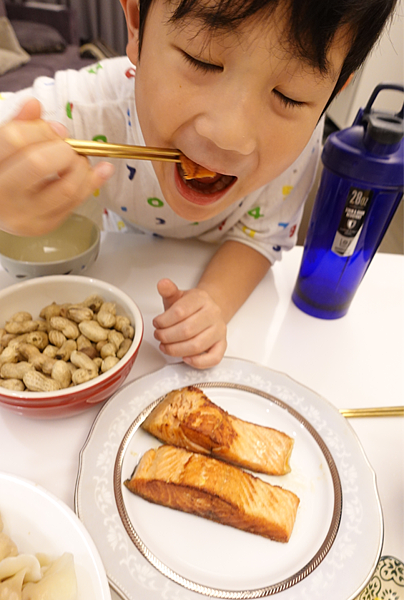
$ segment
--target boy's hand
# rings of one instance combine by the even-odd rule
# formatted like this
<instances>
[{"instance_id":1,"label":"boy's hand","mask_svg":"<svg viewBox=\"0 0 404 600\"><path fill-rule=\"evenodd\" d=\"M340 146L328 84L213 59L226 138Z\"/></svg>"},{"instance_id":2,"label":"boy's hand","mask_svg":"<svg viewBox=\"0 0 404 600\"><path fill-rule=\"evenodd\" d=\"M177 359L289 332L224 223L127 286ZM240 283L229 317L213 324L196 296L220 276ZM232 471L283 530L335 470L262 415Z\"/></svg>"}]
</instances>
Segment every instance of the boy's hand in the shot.
<instances>
[{"instance_id":1,"label":"boy's hand","mask_svg":"<svg viewBox=\"0 0 404 600\"><path fill-rule=\"evenodd\" d=\"M33 99L27 102L14 119L0 128L0 228L11 233L22 235L40 235L57 227L69 214L78 205L88 197L112 175L113 167L108 163L102 162L94 170L86 158L78 155L62 138L68 136L65 128L59 124L50 124L40 119L41 109L39 102Z\"/></svg>"},{"instance_id":2,"label":"boy's hand","mask_svg":"<svg viewBox=\"0 0 404 600\"><path fill-rule=\"evenodd\" d=\"M226 335L227 328L221 310L206 291L197 288L185 291L181 291L170 279L163 279L158 282L158 292L162 296L165 312L154 319L153 324L156 329L154 335L156 339L160 341L160 348L165 354L176 357L182 357L184 362L196 368L209 368L219 363L223 357L227 346Z\"/></svg>"}]
</instances>

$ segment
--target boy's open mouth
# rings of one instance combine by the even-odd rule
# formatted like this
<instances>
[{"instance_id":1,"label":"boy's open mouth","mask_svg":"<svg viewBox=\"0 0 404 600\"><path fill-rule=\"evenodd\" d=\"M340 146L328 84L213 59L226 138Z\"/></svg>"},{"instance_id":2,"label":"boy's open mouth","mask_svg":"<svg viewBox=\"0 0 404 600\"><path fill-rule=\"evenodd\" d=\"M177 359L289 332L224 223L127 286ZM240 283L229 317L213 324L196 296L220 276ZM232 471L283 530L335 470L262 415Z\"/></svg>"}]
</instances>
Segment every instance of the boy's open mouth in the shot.
<instances>
[{"instance_id":1,"label":"boy's open mouth","mask_svg":"<svg viewBox=\"0 0 404 600\"><path fill-rule=\"evenodd\" d=\"M205 195L205 204L208 196L210 201L216 201L224 194L237 179L237 177L208 171L194 162L195 169L191 172L188 164L185 164L186 172L181 164L177 164L177 172L180 177L176 180L180 183L181 190L187 197L186 188L192 193L193 199L195 194L201 195Z\"/></svg>"}]
</instances>

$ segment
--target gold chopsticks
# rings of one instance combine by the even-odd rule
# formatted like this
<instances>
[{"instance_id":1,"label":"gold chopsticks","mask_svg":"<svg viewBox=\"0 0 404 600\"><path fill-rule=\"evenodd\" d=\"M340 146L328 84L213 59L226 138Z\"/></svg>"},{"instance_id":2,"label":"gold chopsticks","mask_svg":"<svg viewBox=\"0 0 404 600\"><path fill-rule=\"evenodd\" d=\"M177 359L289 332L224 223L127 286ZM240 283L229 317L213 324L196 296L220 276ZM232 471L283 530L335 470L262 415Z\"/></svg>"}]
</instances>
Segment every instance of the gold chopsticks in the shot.
<instances>
[{"instance_id":1,"label":"gold chopsticks","mask_svg":"<svg viewBox=\"0 0 404 600\"><path fill-rule=\"evenodd\" d=\"M389 407L360 408L348 409L339 409L339 411L343 416L347 418L370 417L385 417L404 416L404 406L391 406Z\"/></svg>"},{"instance_id":2,"label":"gold chopsticks","mask_svg":"<svg viewBox=\"0 0 404 600\"><path fill-rule=\"evenodd\" d=\"M180 150L127 145L107 143L101 142L71 139L64 139L79 155L117 158L136 159L164 161L181 163L181 154Z\"/></svg>"}]
</instances>

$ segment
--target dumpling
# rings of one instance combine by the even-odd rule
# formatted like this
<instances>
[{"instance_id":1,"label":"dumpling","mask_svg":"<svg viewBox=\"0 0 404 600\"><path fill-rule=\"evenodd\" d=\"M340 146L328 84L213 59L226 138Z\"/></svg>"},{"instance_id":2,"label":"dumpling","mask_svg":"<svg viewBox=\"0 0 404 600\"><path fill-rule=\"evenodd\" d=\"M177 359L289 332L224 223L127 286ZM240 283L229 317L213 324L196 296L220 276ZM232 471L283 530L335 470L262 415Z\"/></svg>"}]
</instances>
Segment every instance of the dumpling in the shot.
<instances>
[{"instance_id":1,"label":"dumpling","mask_svg":"<svg viewBox=\"0 0 404 600\"><path fill-rule=\"evenodd\" d=\"M77 589L77 580L74 565L73 555L70 553L64 553L61 557L52 562L49 567L45 567L42 579L36 583L29 583L24 586L21 596L22 600L76 600L78 592Z\"/></svg>"},{"instance_id":2,"label":"dumpling","mask_svg":"<svg viewBox=\"0 0 404 600\"><path fill-rule=\"evenodd\" d=\"M5 558L0 564L0 581L12 576L21 570L25 570L24 582L35 582L40 580L42 576L39 560L34 555L26 554L19 554L18 556Z\"/></svg>"},{"instance_id":3,"label":"dumpling","mask_svg":"<svg viewBox=\"0 0 404 600\"><path fill-rule=\"evenodd\" d=\"M21 600L22 588L25 572L23 569L11 577L6 579L4 582L0 583L0 600Z\"/></svg>"},{"instance_id":4,"label":"dumpling","mask_svg":"<svg viewBox=\"0 0 404 600\"><path fill-rule=\"evenodd\" d=\"M8 535L3 532L0 532L0 562L5 558L11 556L17 556L18 550L16 544L10 539Z\"/></svg>"},{"instance_id":5,"label":"dumpling","mask_svg":"<svg viewBox=\"0 0 404 600\"><path fill-rule=\"evenodd\" d=\"M67 552L55 560L51 560L49 556L44 554L18 554L17 546L3 531L3 523L0 514L0 600L77 600L78 594L78 587L73 555Z\"/></svg>"},{"instance_id":6,"label":"dumpling","mask_svg":"<svg viewBox=\"0 0 404 600\"><path fill-rule=\"evenodd\" d=\"M3 523L2 518L0 513L0 561L9 556L15 556L19 553L17 547L11 539L3 531Z\"/></svg>"}]
</instances>

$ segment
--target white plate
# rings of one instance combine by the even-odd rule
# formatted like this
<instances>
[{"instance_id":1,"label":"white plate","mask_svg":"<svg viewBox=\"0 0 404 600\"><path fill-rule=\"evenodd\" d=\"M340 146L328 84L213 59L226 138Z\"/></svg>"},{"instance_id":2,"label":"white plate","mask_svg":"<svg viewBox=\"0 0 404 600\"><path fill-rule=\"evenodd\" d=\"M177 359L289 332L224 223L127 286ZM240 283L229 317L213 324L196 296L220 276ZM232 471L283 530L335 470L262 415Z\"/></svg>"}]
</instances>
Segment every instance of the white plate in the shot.
<instances>
[{"instance_id":1,"label":"white plate","mask_svg":"<svg viewBox=\"0 0 404 600\"><path fill-rule=\"evenodd\" d=\"M60 500L35 483L8 473L0 472L0 511L4 526L4 530L15 543L20 553L44 553L53 558L57 558L65 552L73 553L78 585L78 600L112 600L107 578L100 556L88 532L72 510Z\"/></svg>"},{"instance_id":2,"label":"white plate","mask_svg":"<svg viewBox=\"0 0 404 600\"><path fill-rule=\"evenodd\" d=\"M111 585L124 600L201 600L207 590L192 591L172 580L171 573L152 566L135 546L121 519L114 494L114 472L117 477L117 489L121 489L121 480L131 473L145 442L154 439L146 434L129 429L141 412L164 393L186 385L207 382L222 382L246 386L273 395L308 422L330 451L341 481L343 500L341 522L336 537L324 559L303 580L298 575L327 538L335 502L335 487L331 481L329 466L317 442L293 414L265 399L252 394L234 393L218 391L215 387L207 391L207 395L241 418L278 427L295 437L292 473L281 480L282 484L297 492L302 501L290 542L284 545L195 517L150 504L122 489L122 497L131 523L148 549L170 570L192 580L219 592L210 592L210 597L237 598L240 588L257 589L257 596L273 595L282 600L324 599L331 600L352 600L369 580L380 555L383 532L381 510L373 473L351 427L335 408L316 394L282 374L252 363L235 359L224 359L218 367L202 372L183 365L172 365L123 387L100 411L81 454L75 500L76 511L92 535L102 556ZM295 578L292 586L262 593L262 588L289 577ZM122 462L122 475L114 466ZM129 430L128 444L122 442Z\"/></svg>"},{"instance_id":3,"label":"white plate","mask_svg":"<svg viewBox=\"0 0 404 600\"><path fill-rule=\"evenodd\" d=\"M118 510L126 531L141 553L166 576L189 589L210 596L221 598L255 598L276 593L295 584L313 571L324 558L331 547L339 527L342 504L341 486L336 466L322 439L306 420L279 400L253 388L235 384L215 382L200 385L211 400L225 410L253 423L274 427L293 437L295 441L291 459L291 473L281 477L259 474L260 478L272 484L281 486L296 493L300 499L296 521L290 541L286 545L199 518L147 502L131 493L122 483L130 477L138 460L148 449L160 445L155 438L142 430L140 426L160 399L139 414L124 437L117 454L114 477L114 491ZM210 544L209 540L220 539L220 544Z\"/></svg>"}]
</instances>

